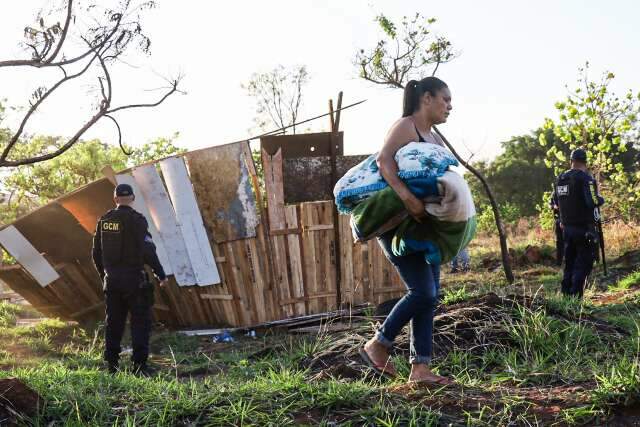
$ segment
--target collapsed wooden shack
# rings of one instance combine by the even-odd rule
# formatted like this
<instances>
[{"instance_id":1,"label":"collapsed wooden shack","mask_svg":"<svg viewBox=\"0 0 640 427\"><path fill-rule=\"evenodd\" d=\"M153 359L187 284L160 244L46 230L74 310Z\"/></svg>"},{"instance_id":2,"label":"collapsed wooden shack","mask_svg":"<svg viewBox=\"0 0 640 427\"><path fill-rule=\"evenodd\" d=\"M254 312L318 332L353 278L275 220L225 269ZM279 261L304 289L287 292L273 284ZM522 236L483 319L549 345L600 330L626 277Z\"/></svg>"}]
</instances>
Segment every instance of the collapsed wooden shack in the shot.
<instances>
[{"instance_id":1,"label":"collapsed wooden shack","mask_svg":"<svg viewBox=\"0 0 640 427\"><path fill-rule=\"evenodd\" d=\"M264 192L261 188L248 141L193 151L99 179L36 210L0 230L0 243L19 263L0 267L0 279L44 314L88 323L102 318L104 313L102 284L90 258L91 239L99 216L114 206L112 197L115 183L126 182L132 184L137 195L135 208L147 217L160 259L170 276L169 286L156 290L155 318L170 326L193 327L226 325L247 326L269 321L329 311L349 304L378 303L402 295L403 289L400 280L375 241L354 245L347 216L335 217L331 191L335 175L340 176L365 156L343 156L342 132L265 137L261 141ZM332 153L336 167L332 173Z\"/></svg>"}]
</instances>

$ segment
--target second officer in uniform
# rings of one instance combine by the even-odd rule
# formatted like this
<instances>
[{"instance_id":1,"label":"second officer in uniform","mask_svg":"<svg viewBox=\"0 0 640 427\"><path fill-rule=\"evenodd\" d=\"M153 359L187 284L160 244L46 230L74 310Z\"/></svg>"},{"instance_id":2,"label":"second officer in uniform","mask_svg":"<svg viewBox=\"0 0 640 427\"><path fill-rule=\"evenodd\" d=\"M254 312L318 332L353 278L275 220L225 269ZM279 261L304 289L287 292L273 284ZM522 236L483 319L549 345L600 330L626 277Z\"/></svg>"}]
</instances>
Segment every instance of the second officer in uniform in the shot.
<instances>
[{"instance_id":1,"label":"second officer in uniform","mask_svg":"<svg viewBox=\"0 0 640 427\"><path fill-rule=\"evenodd\" d=\"M564 259L565 263L561 288L563 294L582 298L585 282L593 267L597 246L597 234L595 229L594 208L604 203L604 199L591 190L592 185L595 189L595 179L588 173L587 164L587 154L585 150L578 148L571 153L571 169L561 174L557 179L555 192L558 202L564 245Z\"/></svg>"}]
</instances>

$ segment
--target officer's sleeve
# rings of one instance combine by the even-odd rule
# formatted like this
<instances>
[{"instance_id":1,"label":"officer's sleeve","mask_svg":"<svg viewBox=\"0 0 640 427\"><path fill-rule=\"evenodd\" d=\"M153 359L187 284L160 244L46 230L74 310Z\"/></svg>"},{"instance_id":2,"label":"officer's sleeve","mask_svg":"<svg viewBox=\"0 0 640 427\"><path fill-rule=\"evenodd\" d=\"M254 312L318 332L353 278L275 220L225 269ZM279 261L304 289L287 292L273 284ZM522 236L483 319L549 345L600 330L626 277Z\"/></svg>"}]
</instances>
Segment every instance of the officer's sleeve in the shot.
<instances>
[{"instance_id":1,"label":"officer's sleeve","mask_svg":"<svg viewBox=\"0 0 640 427\"><path fill-rule=\"evenodd\" d=\"M158 278L159 280L163 280L167 277L157 255L156 248L151 236L149 233L146 233L143 249L144 255L144 262L151 267L154 273Z\"/></svg>"},{"instance_id":2,"label":"officer's sleeve","mask_svg":"<svg viewBox=\"0 0 640 427\"><path fill-rule=\"evenodd\" d=\"M595 198L597 203L598 204L594 203L594 199L590 184L595 182L593 179L585 181L584 189L584 197L586 204L589 209L593 209L597 206L602 206L606 200L597 194Z\"/></svg>"},{"instance_id":3,"label":"officer's sleeve","mask_svg":"<svg viewBox=\"0 0 640 427\"><path fill-rule=\"evenodd\" d=\"M96 226L96 230L93 238L92 255L93 263L101 278L104 278L105 273L104 272L104 267L102 263L102 252L100 226L100 219Z\"/></svg>"},{"instance_id":4,"label":"officer's sleeve","mask_svg":"<svg viewBox=\"0 0 640 427\"><path fill-rule=\"evenodd\" d=\"M556 210L558 207L558 201L556 192L554 190L551 195L551 197L549 201L549 206L552 210Z\"/></svg>"},{"instance_id":5,"label":"officer's sleeve","mask_svg":"<svg viewBox=\"0 0 640 427\"><path fill-rule=\"evenodd\" d=\"M148 230L148 224L146 218L141 215L140 218L140 226L138 230L140 234L136 237L141 239L141 245L143 252L144 263L150 266L159 280L165 280L166 275L157 255L156 251L156 247Z\"/></svg>"}]
</instances>

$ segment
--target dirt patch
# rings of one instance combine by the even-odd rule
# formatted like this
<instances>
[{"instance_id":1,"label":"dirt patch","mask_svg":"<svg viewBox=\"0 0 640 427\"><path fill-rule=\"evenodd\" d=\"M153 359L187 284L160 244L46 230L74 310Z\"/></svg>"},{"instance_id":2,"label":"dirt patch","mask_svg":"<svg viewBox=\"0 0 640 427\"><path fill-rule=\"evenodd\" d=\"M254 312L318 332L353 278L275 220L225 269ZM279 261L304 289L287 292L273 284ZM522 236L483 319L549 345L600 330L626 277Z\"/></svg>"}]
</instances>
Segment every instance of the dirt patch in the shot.
<instances>
[{"instance_id":1,"label":"dirt patch","mask_svg":"<svg viewBox=\"0 0 640 427\"><path fill-rule=\"evenodd\" d=\"M33 390L17 378L7 378L5 379L0 379L0 425L24 425L27 419L36 415L38 411L41 401L40 396Z\"/></svg>"},{"instance_id":2,"label":"dirt patch","mask_svg":"<svg viewBox=\"0 0 640 427\"><path fill-rule=\"evenodd\" d=\"M491 390L456 385L444 387L440 386L405 384L388 388L389 392L405 399L409 399L420 402L427 406L440 412L446 417L456 418L465 411L476 411L481 407L488 418L504 411L508 407L510 411L517 413L525 412L543 423L556 421L562 410L580 407L589 403L589 389L593 387L592 382L576 385L565 385L553 387L501 387Z\"/></svg>"}]
</instances>

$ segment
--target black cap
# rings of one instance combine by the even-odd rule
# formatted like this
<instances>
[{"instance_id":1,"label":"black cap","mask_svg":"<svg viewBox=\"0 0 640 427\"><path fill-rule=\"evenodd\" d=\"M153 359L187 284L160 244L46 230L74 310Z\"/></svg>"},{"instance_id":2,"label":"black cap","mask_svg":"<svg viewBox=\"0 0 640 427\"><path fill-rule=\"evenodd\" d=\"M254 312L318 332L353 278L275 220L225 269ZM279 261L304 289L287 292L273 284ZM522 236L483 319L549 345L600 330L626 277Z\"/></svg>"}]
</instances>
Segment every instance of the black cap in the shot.
<instances>
[{"instance_id":1,"label":"black cap","mask_svg":"<svg viewBox=\"0 0 640 427\"><path fill-rule=\"evenodd\" d=\"M127 184L119 184L115 189L115 196L120 197L127 196L131 196L134 194L131 186Z\"/></svg>"},{"instance_id":2,"label":"black cap","mask_svg":"<svg viewBox=\"0 0 640 427\"><path fill-rule=\"evenodd\" d=\"M578 148L571 152L571 157L569 158L573 161L579 161L585 163L587 162L587 153L584 149Z\"/></svg>"}]
</instances>

